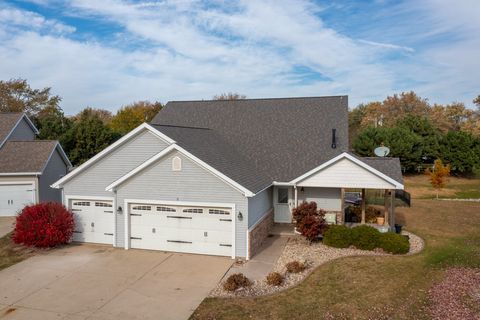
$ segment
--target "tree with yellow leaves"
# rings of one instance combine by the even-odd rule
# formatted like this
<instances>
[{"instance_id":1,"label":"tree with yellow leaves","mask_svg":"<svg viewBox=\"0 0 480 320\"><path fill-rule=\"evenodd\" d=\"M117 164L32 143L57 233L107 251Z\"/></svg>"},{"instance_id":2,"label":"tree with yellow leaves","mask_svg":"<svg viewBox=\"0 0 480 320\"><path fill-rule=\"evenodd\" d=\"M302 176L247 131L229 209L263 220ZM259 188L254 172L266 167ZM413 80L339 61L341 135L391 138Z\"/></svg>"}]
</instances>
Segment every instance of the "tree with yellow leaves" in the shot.
<instances>
[{"instance_id":1,"label":"tree with yellow leaves","mask_svg":"<svg viewBox=\"0 0 480 320\"><path fill-rule=\"evenodd\" d=\"M434 165L432 169L428 168L424 171L428 174L430 179L430 182L433 188L436 189L436 198L438 201L439 195L439 190L440 190L446 186L447 180L448 175L449 177L450 171L450 164L444 165L441 159L437 159L436 161L435 159Z\"/></svg>"}]
</instances>

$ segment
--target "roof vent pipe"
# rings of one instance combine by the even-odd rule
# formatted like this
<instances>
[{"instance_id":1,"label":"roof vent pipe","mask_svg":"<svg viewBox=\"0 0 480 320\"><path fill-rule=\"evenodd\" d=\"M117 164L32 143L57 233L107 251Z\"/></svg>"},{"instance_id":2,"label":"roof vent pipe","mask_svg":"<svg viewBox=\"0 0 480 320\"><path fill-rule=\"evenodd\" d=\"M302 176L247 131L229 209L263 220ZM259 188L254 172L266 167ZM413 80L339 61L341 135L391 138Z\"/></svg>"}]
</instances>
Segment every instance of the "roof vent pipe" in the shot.
<instances>
[{"instance_id":1,"label":"roof vent pipe","mask_svg":"<svg viewBox=\"0 0 480 320\"><path fill-rule=\"evenodd\" d=\"M332 129L332 143L331 145L332 149L336 149L336 129Z\"/></svg>"}]
</instances>

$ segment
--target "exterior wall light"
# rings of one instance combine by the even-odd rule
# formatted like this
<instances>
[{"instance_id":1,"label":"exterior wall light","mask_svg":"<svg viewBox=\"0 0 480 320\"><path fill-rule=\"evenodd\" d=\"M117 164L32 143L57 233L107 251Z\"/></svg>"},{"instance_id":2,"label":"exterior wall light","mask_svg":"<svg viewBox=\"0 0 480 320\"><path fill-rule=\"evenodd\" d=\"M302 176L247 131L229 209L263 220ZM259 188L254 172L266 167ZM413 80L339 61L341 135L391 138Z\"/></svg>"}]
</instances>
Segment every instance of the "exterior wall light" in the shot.
<instances>
[{"instance_id":1,"label":"exterior wall light","mask_svg":"<svg viewBox=\"0 0 480 320\"><path fill-rule=\"evenodd\" d=\"M243 220L243 216L242 212L239 212L237 216L238 220L241 221Z\"/></svg>"},{"instance_id":2,"label":"exterior wall light","mask_svg":"<svg viewBox=\"0 0 480 320\"><path fill-rule=\"evenodd\" d=\"M123 210L121 206L119 206L117 210L119 213L122 213Z\"/></svg>"}]
</instances>

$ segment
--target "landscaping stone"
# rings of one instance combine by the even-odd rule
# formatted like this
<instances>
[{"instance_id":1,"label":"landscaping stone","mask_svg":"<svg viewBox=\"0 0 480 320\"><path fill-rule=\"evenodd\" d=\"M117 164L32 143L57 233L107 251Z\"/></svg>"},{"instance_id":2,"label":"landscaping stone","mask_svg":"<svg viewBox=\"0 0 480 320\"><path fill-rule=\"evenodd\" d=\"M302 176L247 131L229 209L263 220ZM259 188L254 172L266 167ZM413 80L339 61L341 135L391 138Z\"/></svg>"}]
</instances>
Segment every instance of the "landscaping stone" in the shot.
<instances>
[{"instance_id":1,"label":"landscaping stone","mask_svg":"<svg viewBox=\"0 0 480 320\"><path fill-rule=\"evenodd\" d=\"M286 277L281 286L271 286L266 283L266 279L258 279L253 282L252 286L243 290L234 292L226 292L222 287L222 283L219 283L215 289L210 294L211 297L226 297L257 296L267 295L284 290L298 284L309 274L319 266L327 262L340 258L350 256L378 256L391 255L378 250L370 251L353 248L336 248L327 246L320 242L311 244L302 237L290 237L281 255L274 265L271 271L280 273ZM420 252L424 247L424 242L421 238L410 232L404 231L401 233L409 236L410 248L408 255ZM305 271L296 274L287 272L286 268L286 264L293 261L298 261L305 264L306 268Z\"/></svg>"}]
</instances>

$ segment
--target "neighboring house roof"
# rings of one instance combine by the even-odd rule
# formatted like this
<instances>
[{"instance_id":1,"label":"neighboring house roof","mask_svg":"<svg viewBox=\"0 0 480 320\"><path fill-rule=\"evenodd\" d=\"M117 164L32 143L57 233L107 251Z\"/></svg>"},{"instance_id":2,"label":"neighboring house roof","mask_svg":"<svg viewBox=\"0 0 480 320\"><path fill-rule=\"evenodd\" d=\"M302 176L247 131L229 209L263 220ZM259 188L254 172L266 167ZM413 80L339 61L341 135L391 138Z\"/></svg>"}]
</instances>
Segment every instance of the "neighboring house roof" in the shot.
<instances>
[{"instance_id":1,"label":"neighboring house roof","mask_svg":"<svg viewBox=\"0 0 480 320\"><path fill-rule=\"evenodd\" d=\"M274 181L289 181L348 150L348 96L326 97L259 99L197 101L181 101L169 102L150 123L157 129L177 141L187 150L197 154L203 160L229 177L237 181L255 193L267 187ZM332 129L336 129L336 148L332 148ZM201 131L190 127L211 129L209 131ZM197 130L198 135L191 130Z\"/></svg>"},{"instance_id":2,"label":"neighboring house roof","mask_svg":"<svg viewBox=\"0 0 480 320\"><path fill-rule=\"evenodd\" d=\"M7 141L0 150L0 175L5 174L42 174L50 158L55 150L58 150L68 167L71 166L70 162L57 141L43 140L35 140L33 141Z\"/></svg>"},{"instance_id":3,"label":"neighboring house roof","mask_svg":"<svg viewBox=\"0 0 480 320\"><path fill-rule=\"evenodd\" d=\"M0 148L6 140L14 130L15 128L20 122L23 118L31 126L33 131L38 135L38 130L32 122L25 113L17 112L12 112L10 113L6 112L4 113L0 113Z\"/></svg>"}]
</instances>

